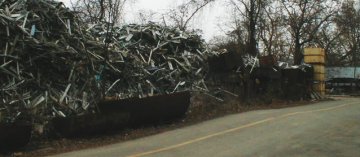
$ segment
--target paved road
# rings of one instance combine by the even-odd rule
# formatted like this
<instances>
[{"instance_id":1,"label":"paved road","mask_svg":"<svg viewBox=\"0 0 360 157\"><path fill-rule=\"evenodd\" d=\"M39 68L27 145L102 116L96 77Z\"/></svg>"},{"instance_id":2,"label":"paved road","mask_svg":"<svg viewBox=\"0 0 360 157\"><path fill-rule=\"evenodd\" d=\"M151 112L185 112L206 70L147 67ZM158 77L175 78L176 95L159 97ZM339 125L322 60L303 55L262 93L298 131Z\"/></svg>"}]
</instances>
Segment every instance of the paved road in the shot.
<instances>
[{"instance_id":1,"label":"paved road","mask_svg":"<svg viewBox=\"0 0 360 157\"><path fill-rule=\"evenodd\" d=\"M286 156L332 157L360 157L360 98L341 98L341 100L317 103L313 105L273 110L262 110L233 115L209 121L196 125L140 139L93 149L84 150L57 155L63 157L172 157L244 157L261 157Z\"/></svg>"}]
</instances>

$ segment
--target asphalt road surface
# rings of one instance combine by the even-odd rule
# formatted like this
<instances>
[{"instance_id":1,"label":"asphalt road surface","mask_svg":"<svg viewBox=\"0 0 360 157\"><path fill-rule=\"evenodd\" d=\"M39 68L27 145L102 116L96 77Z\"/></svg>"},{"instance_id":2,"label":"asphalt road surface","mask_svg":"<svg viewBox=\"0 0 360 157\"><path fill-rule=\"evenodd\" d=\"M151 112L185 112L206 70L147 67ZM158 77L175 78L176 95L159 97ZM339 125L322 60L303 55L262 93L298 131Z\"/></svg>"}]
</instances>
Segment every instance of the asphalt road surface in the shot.
<instances>
[{"instance_id":1,"label":"asphalt road surface","mask_svg":"<svg viewBox=\"0 0 360 157\"><path fill-rule=\"evenodd\" d=\"M192 126L162 133L157 135L117 144L110 145L98 148L84 150L57 155L63 157L236 157L284 157L292 156L324 157L360 157L360 98L341 98L341 100L322 102L311 105L290 108L269 110L262 110L232 115L205 122Z\"/></svg>"}]
</instances>

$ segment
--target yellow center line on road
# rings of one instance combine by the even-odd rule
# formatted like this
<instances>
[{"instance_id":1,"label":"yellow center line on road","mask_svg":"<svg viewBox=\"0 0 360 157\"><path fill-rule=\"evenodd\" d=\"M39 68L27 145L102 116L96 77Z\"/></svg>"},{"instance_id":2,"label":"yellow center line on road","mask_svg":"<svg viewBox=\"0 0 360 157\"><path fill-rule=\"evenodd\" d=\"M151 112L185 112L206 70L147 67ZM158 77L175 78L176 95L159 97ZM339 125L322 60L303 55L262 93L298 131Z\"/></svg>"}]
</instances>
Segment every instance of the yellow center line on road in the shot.
<instances>
[{"instance_id":1,"label":"yellow center line on road","mask_svg":"<svg viewBox=\"0 0 360 157\"><path fill-rule=\"evenodd\" d=\"M223 131L209 135L191 140L178 144L167 147L162 148L146 152L138 154L127 156L130 157L139 157L152 154L169 150L181 147L187 145L192 144L196 142L202 141L217 136L225 134L232 132L237 131L241 129L247 128L263 123L273 120L275 118L268 118L266 119L252 123L247 124L239 127Z\"/></svg>"},{"instance_id":2,"label":"yellow center line on road","mask_svg":"<svg viewBox=\"0 0 360 157\"><path fill-rule=\"evenodd\" d=\"M334 110L340 108L345 107L349 105L360 103L360 102L354 102L356 103L352 103L344 104L332 107L321 109L314 110L304 111L289 113L281 116L278 118L283 118L292 116L300 114L313 113L317 112L321 112L325 111Z\"/></svg>"},{"instance_id":3,"label":"yellow center line on road","mask_svg":"<svg viewBox=\"0 0 360 157\"><path fill-rule=\"evenodd\" d=\"M248 128L261 124L277 119L289 117L301 114L313 113L333 110L345 107L353 104L357 104L360 103L360 102L355 102L357 103L352 103L344 104L327 108L313 110L297 112L290 113L277 117L272 117L262 120L247 124L234 128L226 130L212 134L198 138L197 138L190 140L177 144L170 146L149 151L141 153L128 156L129 157L140 157L153 154L170 150L174 149L188 145L198 142L202 141L218 136L222 135L241 130L242 129Z\"/></svg>"}]
</instances>

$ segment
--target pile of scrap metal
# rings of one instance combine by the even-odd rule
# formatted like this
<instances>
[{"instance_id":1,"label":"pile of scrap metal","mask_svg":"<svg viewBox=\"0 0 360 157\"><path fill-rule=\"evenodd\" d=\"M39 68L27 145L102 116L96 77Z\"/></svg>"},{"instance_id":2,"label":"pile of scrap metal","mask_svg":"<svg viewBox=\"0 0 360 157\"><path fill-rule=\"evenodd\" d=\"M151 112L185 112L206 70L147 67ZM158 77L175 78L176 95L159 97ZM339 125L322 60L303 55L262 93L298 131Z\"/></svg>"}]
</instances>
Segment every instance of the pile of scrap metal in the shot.
<instances>
[{"instance_id":1,"label":"pile of scrap metal","mask_svg":"<svg viewBox=\"0 0 360 157\"><path fill-rule=\"evenodd\" d=\"M314 81L313 79L314 71L312 66L308 64L305 64L290 66L287 63L279 62L278 67L281 68L281 84L282 94L283 98L293 100L307 99L311 99L312 97L313 92L312 87Z\"/></svg>"},{"instance_id":2,"label":"pile of scrap metal","mask_svg":"<svg viewBox=\"0 0 360 157\"><path fill-rule=\"evenodd\" d=\"M307 99L311 98L313 78L313 67L307 64L295 65L291 65L285 62L276 61L275 57L270 55L271 56L263 56L259 58L259 66L255 67L255 68L251 74L251 78L255 80L255 86L257 94L270 94L274 97L278 97L283 99L294 100Z\"/></svg>"},{"instance_id":3,"label":"pile of scrap metal","mask_svg":"<svg viewBox=\"0 0 360 157\"><path fill-rule=\"evenodd\" d=\"M260 61L258 57L245 54L246 55L233 51L224 51L220 55L212 56L209 60L209 74L207 80L208 84L212 87L218 87L222 88L242 97L243 99L247 99L251 98L256 97L259 90L266 81L261 80L261 87L254 84L257 82L255 81L263 78L262 76L267 77L263 80L268 80L269 73L264 71L260 65ZM271 67L270 70L274 70Z\"/></svg>"},{"instance_id":4,"label":"pile of scrap metal","mask_svg":"<svg viewBox=\"0 0 360 157\"><path fill-rule=\"evenodd\" d=\"M306 64L295 66L291 66L287 63L283 62L277 62L274 56L267 56L257 57L246 55L242 55L229 52L212 58L209 60L210 68L210 73L209 82L222 81L216 84L232 83L226 89L248 98L258 98L259 96L272 97L276 97L284 99L289 99L293 100L306 99L311 97L311 90L313 70L311 66Z\"/></svg>"},{"instance_id":5,"label":"pile of scrap metal","mask_svg":"<svg viewBox=\"0 0 360 157\"><path fill-rule=\"evenodd\" d=\"M240 81L240 75L236 72L240 66L241 68L243 64L243 63L241 54L232 52L230 51L224 51L224 53L219 54L215 56L210 57L208 61L209 67L209 73L206 80L207 84L210 88L214 87L223 89L228 90L234 93L241 94L241 90ZM218 94L214 93L216 94L214 95L220 95Z\"/></svg>"},{"instance_id":6,"label":"pile of scrap metal","mask_svg":"<svg viewBox=\"0 0 360 157\"><path fill-rule=\"evenodd\" d=\"M0 71L0 106L2 114L2 122L12 123L20 119L27 121L35 120L38 123L45 123L51 116L65 116L73 114L83 113L87 110L93 110L94 106L89 105L96 102L100 90L96 83L94 76L100 68L99 64L103 61L96 58L95 51L101 52L101 43L94 42L94 38L84 31L83 25L69 9L63 7L60 3L48 0L32 1L20 0L18 1L1 1L0 6Z\"/></svg>"},{"instance_id":7,"label":"pile of scrap metal","mask_svg":"<svg viewBox=\"0 0 360 157\"><path fill-rule=\"evenodd\" d=\"M0 122L11 123L21 120L33 123L43 124L55 117L67 117L97 112L96 104L108 97L119 99L134 97L144 97L159 94L164 94L204 87L203 78L207 70L205 62L207 57L210 53L206 50L203 40L197 34L160 26L152 23L147 25L129 25L122 27L115 27L109 32L106 25L97 24L90 27L82 22L79 18L61 3L50 0L29 1L25 0L12 1L0 1L0 118Z\"/></svg>"},{"instance_id":8,"label":"pile of scrap metal","mask_svg":"<svg viewBox=\"0 0 360 157\"><path fill-rule=\"evenodd\" d=\"M101 80L105 80L102 85L106 88L105 95L108 97L124 98L139 97L144 97L159 94L167 94L195 88L206 89L203 78L207 71L206 63L207 57L210 54L205 46L204 42L199 35L189 32L185 32L175 28L163 27L154 23L150 23L145 25L138 25L134 24L117 27L112 28L108 51L108 61L113 67L104 69L101 74ZM102 25L95 25L89 28L90 32L105 42L107 34L107 24Z\"/></svg>"}]
</instances>

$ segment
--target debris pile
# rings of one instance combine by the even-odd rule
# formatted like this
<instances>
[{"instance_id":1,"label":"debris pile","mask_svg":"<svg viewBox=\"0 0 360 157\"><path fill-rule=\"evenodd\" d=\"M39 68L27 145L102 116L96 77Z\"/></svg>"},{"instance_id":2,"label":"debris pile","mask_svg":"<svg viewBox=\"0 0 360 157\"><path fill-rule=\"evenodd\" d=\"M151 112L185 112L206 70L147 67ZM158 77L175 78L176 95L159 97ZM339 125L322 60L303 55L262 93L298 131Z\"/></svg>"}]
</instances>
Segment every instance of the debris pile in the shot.
<instances>
[{"instance_id":1,"label":"debris pile","mask_svg":"<svg viewBox=\"0 0 360 157\"><path fill-rule=\"evenodd\" d=\"M123 27L114 27L109 33L107 25L96 24L90 27L81 22L79 18L61 3L50 0L42 0L32 1L20 0L18 1L0 1L0 114L0 121L13 122L21 118L32 119L39 123L43 123L54 117L63 117L96 112L96 103L107 97L119 99L134 97L144 97L159 94L164 94L196 88L206 89L203 78L207 70L205 61L208 54L202 39L194 33L189 33L151 23L147 25L127 25Z\"/></svg>"},{"instance_id":2,"label":"debris pile","mask_svg":"<svg viewBox=\"0 0 360 157\"><path fill-rule=\"evenodd\" d=\"M26 113L36 117L59 116L63 116L75 113L81 113L88 109L91 104L97 101L98 92L94 76L98 67L98 62L102 61L94 57L95 50L100 50L101 43L92 42L92 37L84 33L81 22L77 18L69 9L63 7L62 3L46 0L32 1L21 0L17 1L1 1L0 6L0 93L0 109L5 115L5 122L12 122Z\"/></svg>"},{"instance_id":3,"label":"debris pile","mask_svg":"<svg viewBox=\"0 0 360 157\"><path fill-rule=\"evenodd\" d=\"M104 68L101 77L106 90L105 91L106 96L119 98L142 97L150 96L156 94L168 94L176 91L180 91L197 88L206 89L203 78L207 71L207 65L205 62L209 53L206 48L203 41L200 36L194 33L184 32L175 28L163 27L154 23L150 23L145 25L139 25L133 24L120 27L114 27L111 33L109 48L107 54L109 58L109 63L113 66ZM104 42L106 41L107 29L106 25L97 25L90 28L91 32L97 37Z\"/></svg>"}]
</instances>

